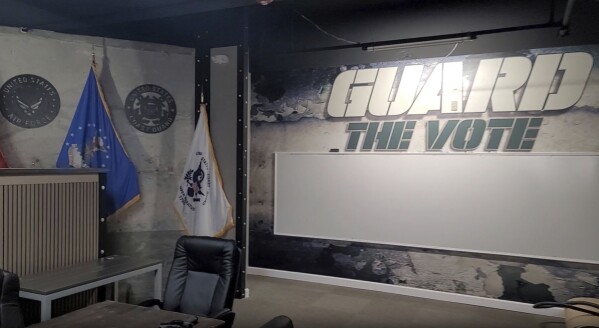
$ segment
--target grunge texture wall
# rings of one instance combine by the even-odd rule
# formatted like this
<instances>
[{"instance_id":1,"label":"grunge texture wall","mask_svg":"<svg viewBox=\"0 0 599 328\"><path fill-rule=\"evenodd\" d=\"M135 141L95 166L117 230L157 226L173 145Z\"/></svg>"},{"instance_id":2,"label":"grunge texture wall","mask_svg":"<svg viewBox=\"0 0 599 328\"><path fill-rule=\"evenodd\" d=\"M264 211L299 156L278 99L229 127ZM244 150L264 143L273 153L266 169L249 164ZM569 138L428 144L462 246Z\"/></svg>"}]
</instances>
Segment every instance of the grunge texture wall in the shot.
<instances>
[{"instance_id":1,"label":"grunge texture wall","mask_svg":"<svg viewBox=\"0 0 599 328\"><path fill-rule=\"evenodd\" d=\"M595 296L599 294L599 267L592 265L516 257L338 241L273 235L274 152L329 152L332 148L344 152L360 151L375 152L376 148L365 144L366 127L361 132L360 139L352 148L350 136L359 122L380 122L377 132L381 131L383 122L414 120L416 125L410 136L409 146L391 151L420 153L432 150L423 127L436 120L442 128L450 120L506 118L510 120L524 117L543 118L538 131L529 135L533 141L528 149L508 149L508 132L494 152L517 151L550 153L555 152L599 152L599 75L597 45L559 48L523 49L519 51L422 59L412 58L399 61L277 70L254 72L251 117L250 256L249 266L346 278L529 303L548 300L563 301L575 296ZM581 97L566 108L554 111L515 111L524 97L523 83L509 93L515 106L511 112L499 112L499 98L495 99L477 113L463 113L477 71L483 59L520 57L534 64L543 54L584 51L594 58L594 65L588 69ZM346 117L339 111L331 116L331 96L335 79L344 72L386 67L399 67L399 72L418 65L424 65L423 74L418 74L415 103L421 102L428 109L414 115L409 112L391 116L375 116L372 112ZM464 68L458 80L463 81L457 104L441 105L441 83L426 92L426 82L432 75L437 64L463 62ZM455 130L437 152L484 152L487 139L474 149L455 148L451 141L456 135ZM361 86L373 85L374 81L360 81L356 78L353 93ZM359 99L344 93L341 103L355 103ZM554 88L547 93L556 94L558 85L550 81ZM430 94L418 101L419 92ZM531 80L529 71L522 82ZM531 241L544 237L532 235ZM368 220L377 225L375 216ZM500 79L508 75L499 72ZM512 125L508 131L517 130ZM456 113L450 113L453 106Z\"/></svg>"}]
</instances>

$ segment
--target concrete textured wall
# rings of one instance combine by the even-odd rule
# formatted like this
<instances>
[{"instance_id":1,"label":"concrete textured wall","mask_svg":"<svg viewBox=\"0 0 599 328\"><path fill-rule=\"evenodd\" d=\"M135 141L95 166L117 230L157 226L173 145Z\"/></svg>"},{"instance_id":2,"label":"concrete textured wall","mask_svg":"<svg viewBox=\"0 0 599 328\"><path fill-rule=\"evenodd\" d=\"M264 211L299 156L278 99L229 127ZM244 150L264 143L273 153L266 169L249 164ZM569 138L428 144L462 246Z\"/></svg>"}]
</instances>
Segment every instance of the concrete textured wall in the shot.
<instances>
[{"instance_id":1,"label":"concrete textured wall","mask_svg":"<svg viewBox=\"0 0 599 328\"><path fill-rule=\"evenodd\" d=\"M32 74L40 76L52 83L60 95L61 106L57 118L43 127L28 129L16 126L0 115L0 146L10 166L29 168L53 168L82 91L91 64L91 53L95 51L100 81L112 114L112 120L128 154L138 171L142 199L123 213L108 218L108 237L107 254L121 254L162 259L168 264L172 257L175 240L181 233L181 227L172 206L179 178L184 166L194 127L194 49L111 39L70 35L34 30L28 33L21 33L18 29L0 26L0 85L19 74ZM143 133L131 126L126 117L124 107L126 96L136 87L144 84L155 84L167 90L175 98L177 114L173 124L163 132L154 134ZM151 289L144 285L146 279L127 281L121 291L129 301L151 296Z\"/></svg>"}]
</instances>

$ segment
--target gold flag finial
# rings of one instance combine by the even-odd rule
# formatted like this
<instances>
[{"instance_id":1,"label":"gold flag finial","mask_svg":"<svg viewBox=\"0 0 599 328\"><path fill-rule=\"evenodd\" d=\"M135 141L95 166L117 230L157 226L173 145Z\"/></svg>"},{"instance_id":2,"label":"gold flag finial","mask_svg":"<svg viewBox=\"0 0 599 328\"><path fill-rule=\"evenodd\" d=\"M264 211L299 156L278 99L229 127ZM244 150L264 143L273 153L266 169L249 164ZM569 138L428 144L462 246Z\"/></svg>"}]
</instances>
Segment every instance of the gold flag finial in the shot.
<instances>
[{"instance_id":1,"label":"gold flag finial","mask_svg":"<svg viewBox=\"0 0 599 328\"><path fill-rule=\"evenodd\" d=\"M96 67L96 63L95 50L95 48L93 44L91 45L92 47L91 55L92 57L92 65L95 71Z\"/></svg>"}]
</instances>

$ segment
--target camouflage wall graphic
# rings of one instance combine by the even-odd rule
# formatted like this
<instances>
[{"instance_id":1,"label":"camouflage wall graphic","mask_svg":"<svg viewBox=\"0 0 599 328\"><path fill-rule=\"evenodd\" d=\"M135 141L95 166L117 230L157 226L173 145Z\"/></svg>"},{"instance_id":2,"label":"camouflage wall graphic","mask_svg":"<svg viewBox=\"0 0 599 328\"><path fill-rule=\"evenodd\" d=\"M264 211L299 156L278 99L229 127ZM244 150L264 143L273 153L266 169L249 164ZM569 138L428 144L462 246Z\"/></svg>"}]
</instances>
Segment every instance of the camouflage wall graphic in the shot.
<instances>
[{"instance_id":1,"label":"camouflage wall graphic","mask_svg":"<svg viewBox=\"0 0 599 328\"><path fill-rule=\"evenodd\" d=\"M250 240L249 266L332 276L531 303L543 300L564 301L575 296L599 296L599 266L595 265L505 256L281 236L273 235L274 152L513 152L599 152L599 46L523 50L519 52L461 56L344 66L253 73L251 123ZM532 241L543 236L530 236Z\"/></svg>"}]
</instances>

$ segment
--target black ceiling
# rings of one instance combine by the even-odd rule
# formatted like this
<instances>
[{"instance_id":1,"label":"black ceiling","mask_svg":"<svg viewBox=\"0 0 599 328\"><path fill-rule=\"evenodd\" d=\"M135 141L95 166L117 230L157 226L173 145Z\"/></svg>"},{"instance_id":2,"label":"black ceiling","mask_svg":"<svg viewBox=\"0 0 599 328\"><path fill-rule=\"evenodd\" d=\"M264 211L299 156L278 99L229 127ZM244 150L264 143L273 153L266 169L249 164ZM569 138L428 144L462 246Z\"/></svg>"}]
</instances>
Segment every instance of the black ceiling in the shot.
<instances>
[{"instance_id":1,"label":"black ceiling","mask_svg":"<svg viewBox=\"0 0 599 328\"><path fill-rule=\"evenodd\" d=\"M19 26L56 31L69 31L117 24L151 20L210 12L243 6L256 5L256 0L124 0L51 0L1 0L2 6L0 13L0 24L8 26Z\"/></svg>"},{"instance_id":2,"label":"black ceiling","mask_svg":"<svg viewBox=\"0 0 599 328\"><path fill-rule=\"evenodd\" d=\"M278 48L297 49L309 44L313 47L344 44L318 30L320 26L333 34L358 42L373 42L381 39L406 38L457 32L541 23L548 22L554 7L554 20L560 21L567 0L327 0L276 0L268 6L261 6L254 0L15 0L0 0L0 25L95 36L100 36L194 47L207 42L212 46L238 44L245 26L249 27L254 48L269 51L269 45L276 42ZM577 0L574 14L593 16L598 12L599 0Z\"/></svg>"},{"instance_id":3,"label":"black ceiling","mask_svg":"<svg viewBox=\"0 0 599 328\"><path fill-rule=\"evenodd\" d=\"M260 6L253 0L96 0L0 0L0 25L77 34L112 37L134 40L139 40L189 46L193 46L192 38L201 27L205 24L206 18L213 17L215 13L221 14L231 9L249 6ZM168 38L163 37L168 34Z\"/></svg>"}]
</instances>

